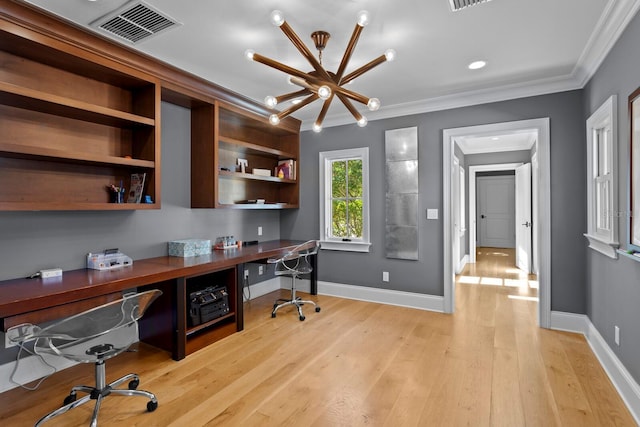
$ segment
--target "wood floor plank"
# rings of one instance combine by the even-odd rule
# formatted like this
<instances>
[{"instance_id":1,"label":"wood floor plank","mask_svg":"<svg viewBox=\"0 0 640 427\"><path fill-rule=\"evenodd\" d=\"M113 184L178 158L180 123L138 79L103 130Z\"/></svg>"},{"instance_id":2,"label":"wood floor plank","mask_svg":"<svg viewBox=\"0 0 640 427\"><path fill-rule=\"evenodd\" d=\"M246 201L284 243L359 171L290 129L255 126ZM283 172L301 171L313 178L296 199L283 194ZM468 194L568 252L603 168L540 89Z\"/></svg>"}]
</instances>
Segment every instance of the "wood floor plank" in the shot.
<instances>
[{"instance_id":1,"label":"wood floor plank","mask_svg":"<svg viewBox=\"0 0 640 427\"><path fill-rule=\"evenodd\" d=\"M245 330L213 344L176 363L169 354L144 344L138 345L139 351L125 353L107 362L107 380L132 372L141 374L141 388L156 393L160 407L153 414L145 411L146 400L139 398L107 397L100 411L99 426L327 426L506 426L632 426L636 424L582 335L540 329L536 324L537 309L535 277L518 271L513 264L513 251L479 247L478 263L466 267L456 280L456 313L451 315L325 296L311 297L323 306L320 314L306 308L307 320L300 322L294 310L282 310L274 320L270 316L273 300L287 293L282 290L245 303ZM30 426L45 413L58 407L72 385L93 382L93 367L78 365L53 375L35 392L17 389L0 394L0 426ZM69 411L46 425L86 425L91 417L92 404Z\"/></svg>"}]
</instances>

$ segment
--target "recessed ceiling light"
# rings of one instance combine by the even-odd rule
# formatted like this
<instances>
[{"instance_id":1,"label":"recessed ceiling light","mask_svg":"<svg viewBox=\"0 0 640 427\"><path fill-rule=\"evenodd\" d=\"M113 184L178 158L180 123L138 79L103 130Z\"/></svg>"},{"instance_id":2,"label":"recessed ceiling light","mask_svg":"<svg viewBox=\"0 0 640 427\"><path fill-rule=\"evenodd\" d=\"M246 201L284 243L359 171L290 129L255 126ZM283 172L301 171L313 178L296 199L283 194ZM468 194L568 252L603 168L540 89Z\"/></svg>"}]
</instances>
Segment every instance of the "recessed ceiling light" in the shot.
<instances>
[{"instance_id":1,"label":"recessed ceiling light","mask_svg":"<svg viewBox=\"0 0 640 427\"><path fill-rule=\"evenodd\" d=\"M473 70L480 69L486 66L486 61L478 60L480 61L475 61L469 64L468 67L469 69Z\"/></svg>"},{"instance_id":2,"label":"recessed ceiling light","mask_svg":"<svg viewBox=\"0 0 640 427\"><path fill-rule=\"evenodd\" d=\"M499 137L492 137L491 140L495 141L499 140Z\"/></svg>"}]
</instances>

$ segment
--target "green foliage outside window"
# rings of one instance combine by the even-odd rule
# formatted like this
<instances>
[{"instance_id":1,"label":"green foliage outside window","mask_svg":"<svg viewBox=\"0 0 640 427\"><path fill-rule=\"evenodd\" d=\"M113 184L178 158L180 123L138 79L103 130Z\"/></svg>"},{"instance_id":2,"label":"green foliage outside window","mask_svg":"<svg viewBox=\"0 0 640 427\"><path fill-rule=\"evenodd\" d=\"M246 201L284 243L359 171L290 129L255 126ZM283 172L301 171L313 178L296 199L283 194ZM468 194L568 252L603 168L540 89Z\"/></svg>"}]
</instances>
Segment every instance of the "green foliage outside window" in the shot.
<instances>
[{"instance_id":1,"label":"green foliage outside window","mask_svg":"<svg viewBox=\"0 0 640 427\"><path fill-rule=\"evenodd\" d=\"M362 169L363 163L361 159L352 159L348 160L332 161L332 186L331 190L332 198L332 235L335 237L346 238L362 238L363 220L363 208Z\"/></svg>"}]
</instances>

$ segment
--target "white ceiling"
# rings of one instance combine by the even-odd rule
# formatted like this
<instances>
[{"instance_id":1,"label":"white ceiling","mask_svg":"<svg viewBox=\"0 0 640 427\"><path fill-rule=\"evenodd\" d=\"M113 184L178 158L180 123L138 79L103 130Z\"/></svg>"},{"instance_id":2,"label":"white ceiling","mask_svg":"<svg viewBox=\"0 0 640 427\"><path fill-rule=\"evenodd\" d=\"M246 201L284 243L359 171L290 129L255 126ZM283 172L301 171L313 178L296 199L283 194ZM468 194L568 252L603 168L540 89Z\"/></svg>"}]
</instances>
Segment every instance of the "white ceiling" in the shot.
<instances>
[{"instance_id":1,"label":"white ceiling","mask_svg":"<svg viewBox=\"0 0 640 427\"><path fill-rule=\"evenodd\" d=\"M269 13L275 9L281 10L296 33L315 51L309 36L314 30L325 30L332 34L322 58L326 68L335 72L353 30L357 12L364 9L370 12L372 22L364 29L347 71L351 71L392 48L397 51L397 59L369 71L351 84L350 89L381 100L382 109L370 113L363 105L361 110L369 120L578 88L583 86L637 10L640 0L494 0L453 13L449 10L449 0L226 0L145 0L152 6L181 22L182 26L137 44L134 48L260 102L268 95L277 95L292 91L283 74L261 64L246 61L243 54L248 47L263 55L303 70L311 68L281 31L269 22ZM83 26L124 4L129 0L27 0L32 3ZM336 99L325 121L325 126L353 123L353 119ZM303 129L309 129L318 112L320 103L316 102L293 115L303 120ZM479 59L487 61L487 67L474 71L467 69L469 62Z\"/></svg>"}]
</instances>

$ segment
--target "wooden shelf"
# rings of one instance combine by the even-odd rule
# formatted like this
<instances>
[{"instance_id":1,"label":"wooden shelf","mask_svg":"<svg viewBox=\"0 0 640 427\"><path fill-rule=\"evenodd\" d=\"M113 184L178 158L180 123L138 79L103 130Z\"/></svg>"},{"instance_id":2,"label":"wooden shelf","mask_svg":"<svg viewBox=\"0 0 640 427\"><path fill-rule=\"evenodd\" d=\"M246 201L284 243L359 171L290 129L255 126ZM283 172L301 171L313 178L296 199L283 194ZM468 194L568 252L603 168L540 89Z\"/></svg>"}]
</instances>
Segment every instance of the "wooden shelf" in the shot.
<instances>
[{"instance_id":1,"label":"wooden shelf","mask_svg":"<svg viewBox=\"0 0 640 427\"><path fill-rule=\"evenodd\" d=\"M95 52L77 49L68 42L43 33L36 27L11 25L0 17L0 61L3 65L0 83L0 210L105 210L110 211L160 209L160 104L161 100L160 81L155 77L126 66L117 59L97 56ZM122 184L126 190L130 190L131 176L135 173L146 173L144 195L149 195L155 203L109 204L108 186Z\"/></svg>"},{"instance_id":2,"label":"wooden shelf","mask_svg":"<svg viewBox=\"0 0 640 427\"><path fill-rule=\"evenodd\" d=\"M158 205L154 203L150 204L138 203L123 203L119 204L115 203L73 203L65 202L55 203L47 201L48 202L0 202L0 211L68 211L93 210L116 211L139 210L148 210L159 209Z\"/></svg>"},{"instance_id":3,"label":"wooden shelf","mask_svg":"<svg viewBox=\"0 0 640 427\"><path fill-rule=\"evenodd\" d=\"M278 183L287 184L296 184L296 180L285 179L272 176L266 176L247 173L220 170L219 173L219 177L222 178L234 179L249 180L261 181Z\"/></svg>"},{"instance_id":4,"label":"wooden shelf","mask_svg":"<svg viewBox=\"0 0 640 427\"><path fill-rule=\"evenodd\" d=\"M0 103L11 106L74 119L113 126L139 125L154 126L156 121L153 119L84 102L46 93L31 89L17 86L9 83L0 82Z\"/></svg>"},{"instance_id":5,"label":"wooden shelf","mask_svg":"<svg viewBox=\"0 0 640 427\"><path fill-rule=\"evenodd\" d=\"M235 203L233 204L221 204L215 207L221 208L242 209L252 210L271 209L285 209L296 208L299 206L286 203L266 203L262 204L252 203Z\"/></svg>"},{"instance_id":6,"label":"wooden shelf","mask_svg":"<svg viewBox=\"0 0 640 427\"><path fill-rule=\"evenodd\" d=\"M155 162L151 161L136 159L129 159L121 157L96 155L89 153L81 153L73 152L40 146L30 146L7 143L0 142L0 155L6 157L25 158L44 159L64 161L65 162L109 165L142 168L155 168Z\"/></svg>"},{"instance_id":7,"label":"wooden shelf","mask_svg":"<svg viewBox=\"0 0 640 427\"><path fill-rule=\"evenodd\" d=\"M196 326L188 327L186 334L188 338L192 335L204 330L215 326L226 321L227 319L231 319L235 317L236 312L232 312L220 317Z\"/></svg>"},{"instance_id":8,"label":"wooden shelf","mask_svg":"<svg viewBox=\"0 0 640 427\"><path fill-rule=\"evenodd\" d=\"M256 209L291 209L299 207L299 180L235 172L238 159L245 159L248 163L247 170L258 169L275 170L280 160L292 160L296 162L296 168L291 175L298 177L297 162L299 155L299 121L295 127L288 120L288 125L283 127L270 125L267 119L233 106L217 102L209 105L200 105L192 109L192 166L191 207L196 208ZM278 201L278 203L254 204L236 203L240 200L264 199L268 201Z\"/></svg>"},{"instance_id":9,"label":"wooden shelf","mask_svg":"<svg viewBox=\"0 0 640 427\"><path fill-rule=\"evenodd\" d=\"M278 159L291 159L297 157L292 153L286 152L278 149L267 147L249 142L223 136L219 136L219 148L234 151L240 154L249 154L271 156Z\"/></svg>"}]
</instances>

